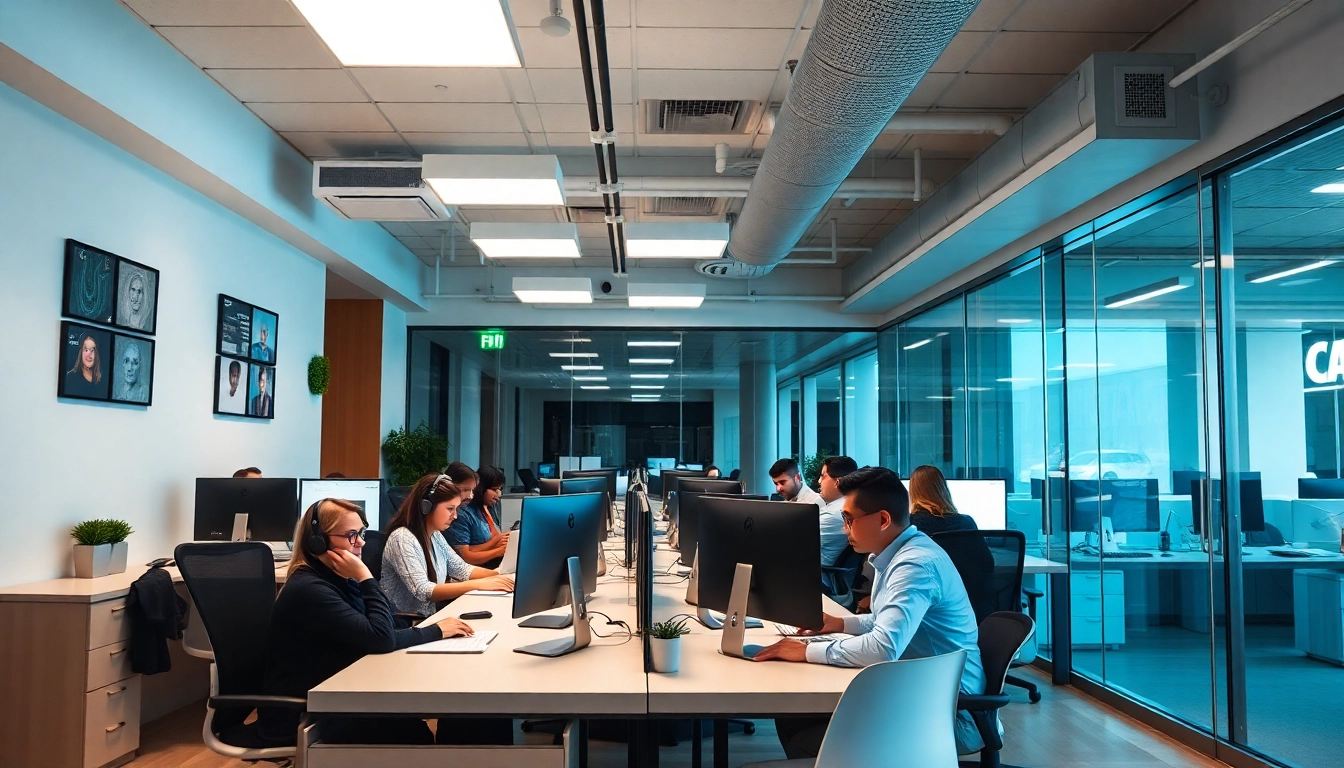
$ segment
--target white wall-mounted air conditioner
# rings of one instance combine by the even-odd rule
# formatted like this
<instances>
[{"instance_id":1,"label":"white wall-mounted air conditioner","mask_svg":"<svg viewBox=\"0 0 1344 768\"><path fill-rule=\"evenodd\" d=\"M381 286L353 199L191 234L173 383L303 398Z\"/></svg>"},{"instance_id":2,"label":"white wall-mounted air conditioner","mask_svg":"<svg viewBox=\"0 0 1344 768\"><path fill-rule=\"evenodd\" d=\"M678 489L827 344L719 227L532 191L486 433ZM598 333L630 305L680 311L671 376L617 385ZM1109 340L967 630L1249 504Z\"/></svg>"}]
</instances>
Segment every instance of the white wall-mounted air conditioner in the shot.
<instances>
[{"instance_id":1,"label":"white wall-mounted air conditioner","mask_svg":"<svg viewBox=\"0 0 1344 768\"><path fill-rule=\"evenodd\" d=\"M353 220L392 221L447 221L450 217L446 208L422 178L420 161L358 161L336 160L314 162L313 195L328 207L345 218Z\"/></svg>"}]
</instances>

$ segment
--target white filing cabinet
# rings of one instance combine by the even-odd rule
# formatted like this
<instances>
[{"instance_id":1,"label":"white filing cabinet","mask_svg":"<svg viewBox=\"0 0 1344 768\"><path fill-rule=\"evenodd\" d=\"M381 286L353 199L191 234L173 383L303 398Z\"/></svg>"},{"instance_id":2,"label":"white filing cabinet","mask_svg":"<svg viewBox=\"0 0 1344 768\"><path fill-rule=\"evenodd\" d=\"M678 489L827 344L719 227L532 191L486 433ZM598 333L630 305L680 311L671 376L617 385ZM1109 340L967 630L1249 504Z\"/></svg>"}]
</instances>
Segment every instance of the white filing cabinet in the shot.
<instances>
[{"instance_id":1,"label":"white filing cabinet","mask_svg":"<svg viewBox=\"0 0 1344 768\"><path fill-rule=\"evenodd\" d=\"M1293 576L1295 647L1313 658L1344 666L1344 572L1312 569L1298 569Z\"/></svg>"},{"instance_id":2,"label":"white filing cabinet","mask_svg":"<svg viewBox=\"0 0 1344 768\"><path fill-rule=\"evenodd\" d=\"M1117 647L1125 643L1125 601L1124 576L1123 572L1075 571L1070 574L1071 624L1071 641L1073 646L1100 646Z\"/></svg>"}]
</instances>

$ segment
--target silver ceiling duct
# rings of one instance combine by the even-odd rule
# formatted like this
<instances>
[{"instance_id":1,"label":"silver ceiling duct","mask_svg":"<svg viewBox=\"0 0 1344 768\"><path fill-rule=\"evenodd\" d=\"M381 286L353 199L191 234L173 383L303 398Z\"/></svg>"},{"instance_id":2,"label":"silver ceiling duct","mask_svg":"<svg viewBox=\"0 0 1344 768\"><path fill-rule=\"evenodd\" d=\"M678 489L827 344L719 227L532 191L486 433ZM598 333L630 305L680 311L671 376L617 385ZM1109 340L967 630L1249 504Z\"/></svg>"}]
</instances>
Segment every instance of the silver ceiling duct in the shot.
<instances>
[{"instance_id":1,"label":"silver ceiling duct","mask_svg":"<svg viewBox=\"0 0 1344 768\"><path fill-rule=\"evenodd\" d=\"M804 54L794 72L793 80L728 246L730 255L750 265L769 266L783 259L838 188L978 4L978 0L825 0Z\"/></svg>"}]
</instances>

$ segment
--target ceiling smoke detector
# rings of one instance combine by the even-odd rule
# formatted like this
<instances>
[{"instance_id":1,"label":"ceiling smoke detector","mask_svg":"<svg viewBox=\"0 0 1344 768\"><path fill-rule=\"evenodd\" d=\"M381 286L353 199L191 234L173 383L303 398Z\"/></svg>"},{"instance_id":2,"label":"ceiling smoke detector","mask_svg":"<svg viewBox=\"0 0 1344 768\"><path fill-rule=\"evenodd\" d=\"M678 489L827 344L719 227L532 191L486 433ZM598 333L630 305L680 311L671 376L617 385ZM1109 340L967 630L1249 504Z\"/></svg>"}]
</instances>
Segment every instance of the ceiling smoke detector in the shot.
<instances>
[{"instance_id":1,"label":"ceiling smoke detector","mask_svg":"<svg viewBox=\"0 0 1344 768\"><path fill-rule=\"evenodd\" d=\"M571 29L571 23L563 16L561 0L551 0L551 15L543 18L538 25L543 33L552 37L565 37Z\"/></svg>"}]
</instances>

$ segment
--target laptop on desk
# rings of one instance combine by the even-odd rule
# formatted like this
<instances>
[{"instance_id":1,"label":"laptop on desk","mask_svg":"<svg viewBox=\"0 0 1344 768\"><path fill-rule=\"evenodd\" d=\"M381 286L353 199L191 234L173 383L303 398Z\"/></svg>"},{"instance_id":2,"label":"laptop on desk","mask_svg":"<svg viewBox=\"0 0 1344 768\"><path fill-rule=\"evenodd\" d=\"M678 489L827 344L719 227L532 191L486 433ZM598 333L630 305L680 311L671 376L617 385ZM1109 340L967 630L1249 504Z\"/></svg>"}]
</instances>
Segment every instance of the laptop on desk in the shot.
<instances>
[{"instance_id":1,"label":"laptop on desk","mask_svg":"<svg viewBox=\"0 0 1344 768\"><path fill-rule=\"evenodd\" d=\"M516 573L519 542L521 535L521 530L514 530L510 536L500 563L498 569L498 573L503 574L511 575Z\"/></svg>"}]
</instances>

